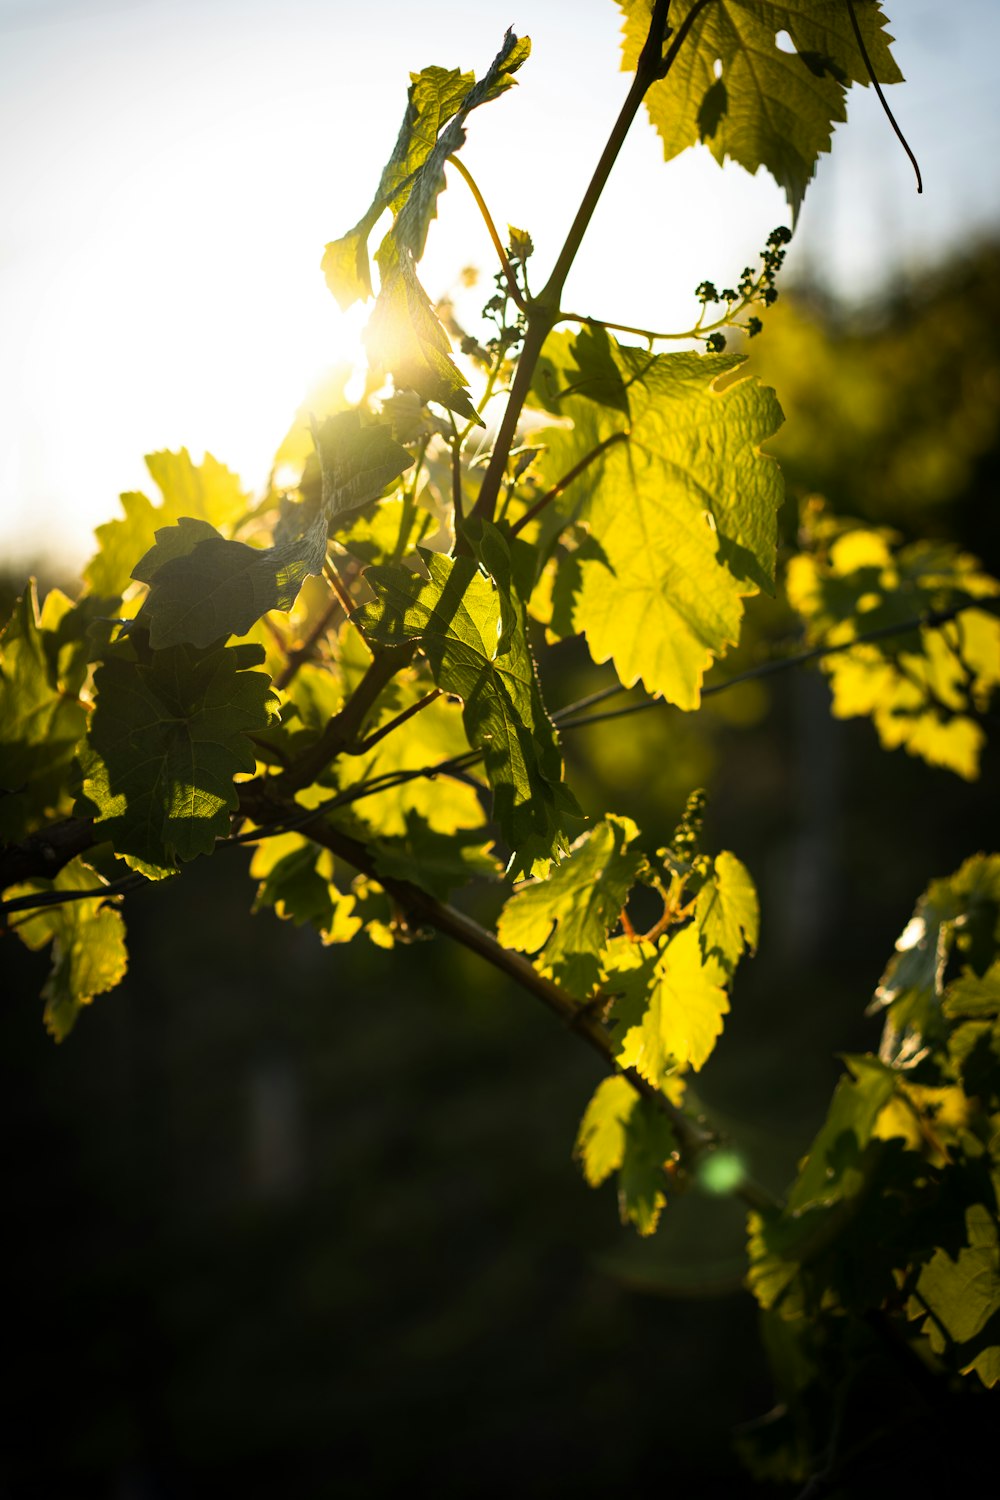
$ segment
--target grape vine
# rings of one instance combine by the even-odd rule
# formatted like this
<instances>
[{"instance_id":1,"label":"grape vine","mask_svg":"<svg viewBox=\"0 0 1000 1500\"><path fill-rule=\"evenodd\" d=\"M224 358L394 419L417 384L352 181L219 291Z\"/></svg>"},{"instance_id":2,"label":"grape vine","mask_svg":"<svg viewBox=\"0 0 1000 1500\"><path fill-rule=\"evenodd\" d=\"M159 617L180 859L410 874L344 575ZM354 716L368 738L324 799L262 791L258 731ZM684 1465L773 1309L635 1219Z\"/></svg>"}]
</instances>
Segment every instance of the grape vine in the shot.
<instances>
[{"instance_id":1,"label":"grape vine","mask_svg":"<svg viewBox=\"0 0 1000 1500\"><path fill-rule=\"evenodd\" d=\"M355 226L326 246L322 271L342 309L369 300L367 394L352 406L341 388L288 447L299 454L296 483L252 498L222 464L175 452L147 460L159 496L124 495L121 516L103 525L77 597L27 584L0 638L0 905L4 939L51 952L43 1022L58 1041L127 971L124 898L150 900L191 861L251 844L255 905L312 928L331 946L365 935L384 949L428 929L469 949L551 1010L600 1057L607 1073L584 1111L575 1149L589 1184L616 1178L622 1219L647 1236L727 1137L701 1110L691 1085L721 1035L739 965L755 952L760 918L753 878L736 854L704 847L701 795L693 794L676 829L644 829L609 808L582 806L564 764L563 739L611 716L699 709L704 699L758 676L817 663L829 680L835 716L870 716L881 743L973 780L978 774L992 695L1000 685L1000 585L969 554L807 508L791 555L779 554L780 469L766 449L783 419L774 391L739 373L746 357L726 344L760 332L792 231L773 230L761 258L721 290L703 280L690 328L656 333L564 309L566 280L624 139L644 106L670 159L693 144L776 179L795 218L852 85L899 83L880 0L621 0L630 88L583 200L541 291L530 291L531 234L513 227L502 239L463 154L474 111L507 93L530 56L530 42L509 32L484 75L433 66L413 75L401 128L370 204ZM892 1348L923 1379L1000 1384L1000 855L975 854L953 875L930 883L890 960L872 1003L886 1020L879 1055L849 1055L823 1127L783 1201L738 1171L730 1186L749 1206L748 1285L761 1307L783 1407L779 1422L744 1436L746 1458L759 1477L806 1482L866 1441L853 1416L844 1449L832 1423L858 1341ZM499 267L484 314L493 331L471 335L423 290L417 268L451 172L477 202ZM609 685L550 713L538 656L578 636ZM780 596L795 644L728 675L724 663L760 593ZM473 883L503 892L494 932L476 922L453 896Z\"/></svg>"}]
</instances>

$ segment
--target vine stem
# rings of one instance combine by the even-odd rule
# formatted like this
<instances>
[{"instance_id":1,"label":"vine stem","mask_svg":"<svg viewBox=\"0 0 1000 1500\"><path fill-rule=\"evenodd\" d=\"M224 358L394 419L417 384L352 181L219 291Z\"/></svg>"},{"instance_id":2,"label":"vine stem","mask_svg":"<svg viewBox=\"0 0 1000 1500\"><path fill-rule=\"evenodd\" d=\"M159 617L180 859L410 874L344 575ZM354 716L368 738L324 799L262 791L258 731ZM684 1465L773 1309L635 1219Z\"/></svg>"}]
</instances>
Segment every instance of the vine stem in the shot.
<instances>
[{"instance_id":1,"label":"vine stem","mask_svg":"<svg viewBox=\"0 0 1000 1500\"><path fill-rule=\"evenodd\" d=\"M456 168L470 189L482 216L495 248L513 300L522 311L527 311L527 305L518 285L511 265L485 200L476 182L471 173L457 155L452 154L447 159L448 163Z\"/></svg>"},{"instance_id":2,"label":"vine stem","mask_svg":"<svg viewBox=\"0 0 1000 1500\"><path fill-rule=\"evenodd\" d=\"M352 754L365 754L391 733L414 716L422 711L441 696L441 689L434 688L354 746L349 748Z\"/></svg>"},{"instance_id":3,"label":"vine stem","mask_svg":"<svg viewBox=\"0 0 1000 1500\"><path fill-rule=\"evenodd\" d=\"M493 521L510 451L544 341L558 320L560 299L569 273L613 167L648 88L666 73L689 27L690 21L708 0L703 0L689 13L665 60L661 52L670 0L655 0L650 25L631 86L544 289L526 306L527 330L510 395L480 491L471 514L479 521Z\"/></svg>"},{"instance_id":4,"label":"vine stem","mask_svg":"<svg viewBox=\"0 0 1000 1500\"><path fill-rule=\"evenodd\" d=\"M67 819L28 835L22 842L0 848L0 890L33 877L51 879L76 856L85 853L99 841L90 819ZM837 654L877 638L906 634L919 627L935 627L974 609L1000 615L1000 599L988 596L857 636L853 641L818 647L763 663L703 689L702 697L717 695L743 682ZM475 764L482 752L473 750L433 765L391 773L350 789L335 804L339 806L414 779L450 774ZM572 717L586 709L628 690L618 683L573 702L551 715L561 732L576 729L610 716ZM374 661L362 683L367 682L364 703L354 712L359 725L380 690L377 682L391 680L390 662L381 664L376 671ZM331 803L308 811L292 804L286 826L301 827L307 821L333 809ZM278 776L239 784L242 797L270 782L277 786ZM663 699L645 699L642 703L627 706L626 713L664 706ZM248 842L264 834L237 837L229 842ZM410 647L393 647L386 650L409 651ZM328 727L341 720L337 714Z\"/></svg>"}]
</instances>

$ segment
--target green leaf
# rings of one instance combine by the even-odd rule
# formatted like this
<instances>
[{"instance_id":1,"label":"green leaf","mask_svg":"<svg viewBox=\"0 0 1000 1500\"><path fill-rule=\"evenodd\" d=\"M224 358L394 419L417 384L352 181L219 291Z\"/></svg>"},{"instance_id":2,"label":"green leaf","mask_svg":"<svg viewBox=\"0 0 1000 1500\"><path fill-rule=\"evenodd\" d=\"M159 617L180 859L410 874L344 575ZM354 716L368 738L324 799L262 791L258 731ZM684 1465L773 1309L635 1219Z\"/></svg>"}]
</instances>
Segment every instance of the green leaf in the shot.
<instances>
[{"instance_id":1,"label":"green leaf","mask_svg":"<svg viewBox=\"0 0 1000 1500\"><path fill-rule=\"evenodd\" d=\"M423 254L429 225L436 212L437 197L445 184L444 169L448 156L459 150L465 140L464 122L471 111L505 91L530 52L530 42L507 31L502 48L481 81L472 76L434 67L412 77L408 106L397 141L372 204L352 231L326 248L322 267L342 309L372 294L367 241L384 209L393 208L394 223L377 252L381 288L364 338L372 364L392 375L396 387L414 389L424 401L434 400L471 421L480 421L466 391L467 383L449 356L449 340L416 276L415 264Z\"/></svg>"},{"instance_id":2,"label":"green leaf","mask_svg":"<svg viewBox=\"0 0 1000 1500\"><path fill-rule=\"evenodd\" d=\"M642 855L628 846L639 834L636 825L629 819L611 815L578 838L567 857L550 871L546 879L523 886L506 904L499 918L497 934L503 946L538 955L535 965L579 999L586 999L599 979L601 953L621 911L642 861Z\"/></svg>"},{"instance_id":3,"label":"green leaf","mask_svg":"<svg viewBox=\"0 0 1000 1500\"><path fill-rule=\"evenodd\" d=\"M691 924L675 934L658 951L649 943L611 943L606 955L609 991L619 988L621 992L614 1002L612 1017L617 1026L618 1062L621 1067L633 1067L652 1084L660 1086L667 1072L686 1067L699 1070L711 1054L729 1008L725 969L713 958L703 959L697 928Z\"/></svg>"},{"instance_id":4,"label":"green leaf","mask_svg":"<svg viewBox=\"0 0 1000 1500\"><path fill-rule=\"evenodd\" d=\"M77 745L87 727L85 711L77 696L81 680L58 650L59 639L54 628L46 630L39 618L34 581L20 598L0 636L0 836L11 841L20 838L35 818L59 804ZM56 600L62 616L72 607L69 600L54 590L48 597L44 613L52 627L57 627ZM65 670L68 666L75 681L66 680Z\"/></svg>"},{"instance_id":5,"label":"green leaf","mask_svg":"<svg viewBox=\"0 0 1000 1500\"><path fill-rule=\"evenodd\" d=\"M934 1037L941 1028L941 1011L946 967L953 948L957 927L961 926L965 938L980 942L991 959L1000 935L1000 856L977 855L966 861L954 875L932 882L918 901L914 913L899 939L869 1008L869 1013L883 1009L888 1012L880 1053L883 1061L899 1064L921 1052L926 1036Z\"/></svg>"},{"instance_id":6,"label":"green leaf","mask_svg":"<svg viewBox=\"0 0 1000 1500\"><path fill-rule=\"evenodd\" d=\"M205 647L231 634L243 635L269 610L291 610L306 576L321 573L326 558L327 536L325 519L321 514L299 536L264 549L224 539L206 522L182 518L176 527L157 530L155 544L134 566L132 576L150 587L138 621L149 628L150 644L155 651L183 644Z\"/></svg>"},{"instance_id":7,"label":"green leaf","mask_svg":"<svg viewBox=\"0 0 1000 1500\"><path fill-rule=\"evenodd\" d=\"M588 456L592 457L555 503L562 518L583 523L597 545L597 554L569 560L574 573L573 625L584 632L596 662L612 659L625 686L642 679L648 689L685 708L697 708L704 671L738 639L745 596L772 587L781 481L776 462L760 453L760 444L777 430L782 415L772 392L749 379L717 389L717 382L741 364L739 355L654 354L608 342L628 396L628 416L615 405L597 405L597 381L586 396L573 389L583 363L593 367L593 351L578 357L577 340L563 333L547 339L535 385L540 402L572 419L573 428L548 428L538 435L547 450L538 465L539 484L554 488Z\"/></svg>"},{"instance_id":8,"label":"green leaf","mask_svg":"<svg viewBox=\"0 0 1000 1500\"><path fill-rule=\"evenodd\" d=\"M395 387L415 389L422 401L435 401L463 417L481 422L467 393L468 382L451 359L449 339L417 277L409 250L401 250L391 235L386 237L377 255L381 277L380 294L363 336L371 365L392 374Z\"/></svg>"},{"instance_id":9,"label":"green leaf","mask_svg":"<svg viewBox=\"0 0 1000 1500\"><path fill-rule=\"evenodd\" d=\"M60 1042L71 1031L80 1010L95 997L117 986L127 970L124 923L118 911L95 897L37 909L18 921L15 929L20 939L35 952L52 942L52 970L41 995L45 1002L44 1022L48 1031ZM78 857L66 865L53 880L34 880L12 889L7 896L90 890L108 883Z\"/></svg>"},{"instance_id":10,"label":"green leaf","mask_svg":"<svg viewBox=\"0 0 1000 1500\"><path fill-rule=\"evenodd\" d=\"M920 542L901 548L893 548L891 533L858 528L841 531L825 555L800 554L790 561L787 578L788 600L805 621L808 641L839 646L864 633L908 624L925 614L982 598L986 609L972 608L939 627L923 626L828 657L822 664L832 686L834 715L840 719L870 714L884 749L902 748L932 765L947 767L968 780L976 779L985 737L977 719L1000 682L1000 616L994 614L1000 583L984 573L975 558L948 544Z\"/></svg>"},{"instance_id":11,"label":"green leaf","mask_svg":"<svg viewBox=\"0 0 1000 1500\"><path fill-rule=\"evenodd\" d=\"M959 1017L994 1018L1000 1014L1000 960L996 960L982 977L967 967L959 978L949 985L943 1000L943 1012L950 1019Z\"/></svg>"},{"instance_id":12,"label":"green leaf","mask_svg":"<svg viewBox=\"0 0 1000 1500\"><path fill-rule=\"evenodd\" d=\"M327 245L322 265L329 287L344 310L373 293L367 247L368 239L383 212L391 206L398 219L413 199L415 204L401 226L402 239L419 259L437 194L443 185L443 160L465 142L464 121L471 110L503 93L514 81L512 76L530 54L530 42L507 31L502 48L482 81L477 83L473 73L432 66L412 75L407 106L392 154L382 172L378 190L362 219L344 237Z\"/></svg>"},{"instance_id":13,"label":"green leaf","mask_svg":"<svg viewBox=\"0 0 1000 1500\"><path fill-rule=\"evenodd\" d=\"M295 926L311 925L319 932L324 944L347 942L362 928L362 922L355 912L356 901L353 895L342 893L334 882L333 854L293 832L262 839L255 852L250 867L251 877L260 881L253 906L254 913L270 907L281 920L291 920Z\"/></svg>"},{"instance_id":14,"label":"green leaf","mask_svg":"<svg viewBox=\"0 0 1000 1500\"><path fill-rule=\"evenodd\" d=\"M787 1201L786 1212L794 1216L816 1206L825 1206L858 1193L864 1181L858 1164L861 1154L871 1139L878 1116L891 1099L896 1087L896 1076L892 1069L871 1056L849 1056L844 1059L849 1071L838 1083L825 1121L802 1165L799 1176Z\"/></svg>"},{"instance_id":15,"label":"green leaf","mask_svg":"<svg viewBox=\"0 0 1000 1500\"><path fill-rule=\"evenodd\" d=\"M443 126L455 115L475 81L473 73L431 67L412 75L407 107L394 149L382 173L378 190L369 208L358 224L343 237L326 246L322 266L329 288L345 311L357 301L372 296L372 287L367 242L381 214L394 202L404 202L415 174L427 159Z\"/></svg>"},{"instance_id":16,"label":"green leaf","mask_svg":"<svg viewBox=\"0 0 1000 1500\"><path fill-rule=\"evenodd\" d=\"M357 612L358 623L370 638L386 646L419 640L438 687L463 699L463 718L470 743L481 750L494 795L493 814L513 851L512 874L528 873L536 861L548 859L569 844L567 821L579 812L563 778L557 735L543 704L535 667L526 639L524 606L513 590L508 546L495 528L489 528L483 545L489 556L492 576L484 573L475 559L421 552L429 573L427 581L400 568L374 567L364 574L377 599Z\"/></svg>"},{"instance_id":17,"label":"green leaf","mask_svg":"<svg viewBox=\"0 0 1000 1500\"><path fill-rule=\"evenodd\" d=\"M594 1092L581 1121L575 1147L575 1154L580 1161L585 1179L591 1187L600 1186L624 1161L627 1122L638 1104L639 1096L624 1077L614 1076L603 1080Z\"/></svg>"},{"instance_id":18,"label":"green leaf","mask_svg":"<svg viewBox=\"0 0 1000 1500\"><path fill-rule=\"evenodd\" d=\"M416 813L411 811L406 814L406 832L400 837L375 839L370 844L377 874L409 881L441 900L446 900L452 890L476 878L496 879L501 867L490 854L481 830L436 832Z\"/></svg>"},{"instance_id":19,"label":"green leaf","mask_svg":"<svg viewBox=\"0 0 1000 1500\"><path fill-rule=\"evenodd\" d=\"M626 1125L624 1158L619 1173L619 1209L623 1223L632 1223L639 1234L645 1237L655 1233L666 1200L664 1171L676 1148L676 1139L670 1123L651 1100L640 1097Z\"/></svg>"},{"instance_id":20,"label":"green leaf","mask_svg":"<svg viewBox=\"0 0 1000 1500\"><path fill-rule=\"evenodd\" d=\"M132 493L121 495L124 519L111 521L95 529L100 548L83 573L91 593L118 597L127 589L135 562L153 546L155 527L176 523L183 516L206 522L220 531L227 531L246 512L249 502L237 476L207 453L202 464L196 466L185 448L176 453L162 452L146 456L146 464L163 497L157 507L144 494Z\"/></svg>"},{"instance_id":21,"label":"green leaf","mask_svg":"<svg viewBox=\"0 0 1000 1500\"><path fill-rule=\"evenodd\" d=\"M619 1206L623 1223L632 1223L642 1236L653 1234L666 1201L664 1169L676 1148L676 1140L669 1121L651 1101L639 1096L623 1077L606 1078L596 1089L581 1121L575 1148L587 1182L595 1188L615 1171L619 1171Z\"/></svg>"},{"instance_id":22,"label":"green leaf","mask_svg":"<svg viewBox=\"0 0 1000 1500\"><path fill-rule=\"evenodd\" d=\"M847 5L839 0L712 0L695 18L666 78L653 84L645 96L650 118L662 139L666 161L702 140L720 164L730 157L752 173L764 166L782 187L796 216L821 154L829 151L833 125L846 119L845 91L849 83L870 81L855 38ZM881 6L874 0L860 0L855 9L872 65L881 84L900 82L902 77L890 54ZM653 0L618 0L625 14L623 67L634 68L649 28ZM669 20L675 36L694 6L695 0L673 0ZM786 52L777 47L776 35L784 30L790 34L796 51Z\"/></svg>"},{"instance_id":23,"label":"green leaf","mask_svg":"<svg viewBox=\"0 0 1000 1500\"><path fill-rule=\"evenodd\" d=\"M753 881L743 864L727 850L715 857L713 871L702 886L696 899L695 921L705 959L716 956L729 973L734 970L745 948L755 952L759 934L759 905Z\"/></svg>"},{"instance_id":24,"label":"green leaf","mask_svg":"<svg viewBox=\"0 0 1000 1500\"><path fill-rule=\"evenodd\" d=\"M967 1245L953 1258L939 1247L919 1275L914 1310L929 1313L923 1328L936 1352L942 1353L946 1346L945 1337L960 1346L975 1342L1000 1315L1000 1238L995 1217L984 1204L973 1204L966 1212ZM979 1349L964 1367L963 1374L975 1369L986 1386L995 1384L1000 1375L1000 1326L993 1326L987 1346ZM969 1351L958 1350L959 1359L967 1359Z\"/></svg>"},{"instance_id":25,"label":"green leaf","mask_svg":"<svg viewBox=\"0 0 1000 1500\"><path fill-rule=\"evenodd\" d=\"M254 770L255 754L249 735L267 727L277 708L266 674L244 670L264 658L259 647L218 647L202 652L186 644L151 653L142 649L142 632L137 632L135 645L109 657L95 675L96 704L83 761L85 777L80 811L94 818L99 835L111 839L117 852L163 870L213 850L216 838L229 832L230 814L239 805L233 777Z\"/></svg>"},{"instance_id":26,"label":"green leaf","mask_svg":"<svg viewBox=\"0 0 1000 1500\"><path fill-rule=\"evenodd\" d=\"M314 437L322 474L322 512L332 534L354 519L354 513L376 498L414 462L412 455L393 439L391 424L376 422L363 423L361 412L354 410L331 415L314 429Z\"/></svg>"}]
</instances>

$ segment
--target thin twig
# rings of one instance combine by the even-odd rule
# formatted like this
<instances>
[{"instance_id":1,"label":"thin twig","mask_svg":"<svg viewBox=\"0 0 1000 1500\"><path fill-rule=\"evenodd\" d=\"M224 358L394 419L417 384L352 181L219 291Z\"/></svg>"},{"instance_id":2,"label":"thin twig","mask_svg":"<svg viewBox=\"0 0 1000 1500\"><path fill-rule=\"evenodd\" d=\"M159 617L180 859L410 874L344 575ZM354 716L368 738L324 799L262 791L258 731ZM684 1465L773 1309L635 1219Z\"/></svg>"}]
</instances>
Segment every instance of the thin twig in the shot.
<instances>
[{"instance_id":1,"label":"thin twig","mask_svg":"<svg viewBox=\"0 0 1000 1500\"><path fill-rule=\"evenodd\" d=\"M348 619L350 619L355 608L355 604L336 569L328 559L324 565L324 575L329 583Z\"/></svg>"},{"instance_id":2,"label":"thin twig","mask_svg":"<svg viewBox=\"0 0 1000 1500\"><path fill-rule=\"evenodd\" d=\"M448 163L456 168L462 176L470 189L486 225L499 259L512 299L523 312L527 306L516 280L514 272L483 196L472 175L458 156L453 154L447 158Z\"/></svg>"},{"instance_id":3,"label":"thin twig","mask_svg":"<svg viewBox=\"0 0 1000 1500\"><path fill-rule=\"evenodd\" d=\"M0 913L4 916L14 912L35 910L63 905L83 900L111 898L127 894L153 882L138 872L132 873L116 881L82 890L38 892L8 900L0 901Z\"/></svg>"},{"instance_id":4,"label":"thin twig","mask_svg":"<svg viewBox=\"0 0 1000 1500\"><path fill-rule=\"evenodd\" d=\"M618 442L627 441L629 435L622 430L609 436L583 457L525 512L511 528L511 535L516 536L544 509L609 448Z\"/></svg>"},{"instance_id":5,"label":"thin twig","mask_svg":"<svg viewBox=\"0 0 1000 1500\"><path fill-rule=\"evenodd\" d=\"M349 753L358 755L366 753L387 736L424 709L441 696L441 689L435 688L427 693L417 701L402 711L359 743L349 748Z\"/></svg>"},{"instance_id":6,"label":"thin twig","mask_svg":"<svg viewBox=\"0 0 1000 1500\"><path fill-rule=\"evenodd\" d=\"M884 625L859 634L850 640L832 645L820 645L797 653L758 664L721 682L708 685L702 689L702 698L716 695L747 681L771 675L786 669L849 651L855 647L880 639L907 634L918 628L935 628L970 610L976 609L993 614L1000 613L1000 601L992 596L963 602L948 609L929 612L901 623ZM605 713L576 720L570 716L588 707L630 690L618 682L556 712L551 716L562 731L643 711L663 704L663 698L651 698Z\"/></svg>"}]
</instances>

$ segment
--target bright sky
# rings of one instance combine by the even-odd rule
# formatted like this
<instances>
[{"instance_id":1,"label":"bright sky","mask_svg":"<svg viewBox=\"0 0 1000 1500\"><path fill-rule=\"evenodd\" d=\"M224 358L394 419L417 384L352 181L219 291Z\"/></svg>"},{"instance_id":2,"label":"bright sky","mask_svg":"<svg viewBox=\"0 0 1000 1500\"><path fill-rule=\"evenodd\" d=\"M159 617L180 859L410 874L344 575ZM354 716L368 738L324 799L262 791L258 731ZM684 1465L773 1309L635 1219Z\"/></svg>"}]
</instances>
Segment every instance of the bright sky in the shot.
<instances>
[{"instance_id":1,"label":"bright sky","mask_svg":"<svg viewBox=\"0 0 1000 1500\"><path fill-rule=\"evenodd\" d=\"M535 284L543 281L627 87L618 67L619 12L611 0L410 0L26 0L0 0L0 558L19 564L46 550L76 567L91 552L90 528L115 513L118 491L149 486L141 455L159 448L209 449L256 487L308 384L356 344L364 314L342 320L318 269L323 246L351 225L367 205L403 114L409 70L435 63L484 71L509 25L532 36L534 49L516 90L472 116L464 155L499 223L528 228L537 246ZM838 288L869 291L885 273L916 265L997 221L1000 206L1000 119L993 73L1000 43L998 0L885 0L908 86L889 95L925 170L926 195L916 198L912 173L869 91L854 90L850 116L806 201L792 258ZM566 292L576 310L665 329L690 323L697 281L732 282L788 211L770 179L720 170L700 149L666 167L644 118L628 142ZM470 260L492 275L492 251L464 185L453 174L421 273L433 297L445 292Z\"/></svg>"}]
</instances>

